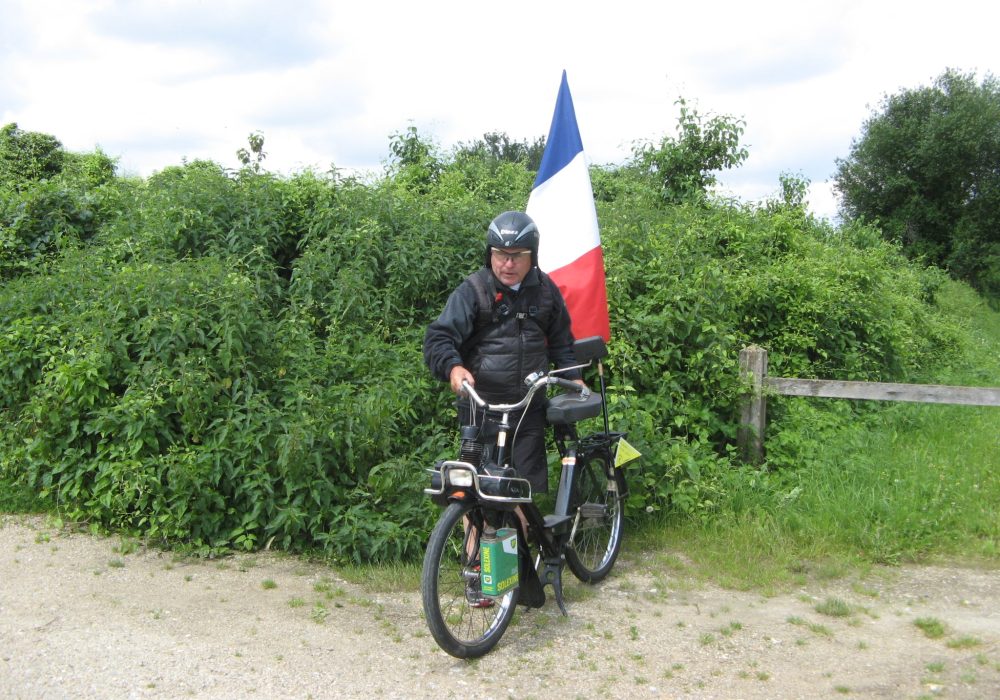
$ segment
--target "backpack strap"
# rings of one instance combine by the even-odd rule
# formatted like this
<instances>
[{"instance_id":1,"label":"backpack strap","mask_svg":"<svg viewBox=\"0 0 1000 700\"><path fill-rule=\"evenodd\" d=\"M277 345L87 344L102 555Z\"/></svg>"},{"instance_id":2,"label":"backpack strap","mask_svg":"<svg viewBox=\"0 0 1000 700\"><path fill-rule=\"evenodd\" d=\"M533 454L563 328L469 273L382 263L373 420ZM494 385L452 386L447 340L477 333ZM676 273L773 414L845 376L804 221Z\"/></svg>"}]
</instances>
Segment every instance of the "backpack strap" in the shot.
<instances>
[{"instance_id":1,"label":"backpack strap","mask_svg":"<svg viewBox=\"0 0 1000 700\"><path fill-rule=\"evenodd\" d=\"M475 332L461 345L460 352L464 356L466 350L475 346L489 330L512 315L516 318L534 321L545 333L545 329L537 317L540 313L540 307L531 304L525 311L512 312L514 303L498 290L492 271L486 268L482 268L469 276L468 280L475 291L478 310L475 322ZM541 270L537 270L541 289L539 302L543 308L550 308L553 296L549 286L553 283Z\"/></svg>"},{"instance_id":2,"label":"backpack strap","mask_svg":"<svg viewBox=\"0 0 1000 700\"><path fill-rule=\"evenodd\" d=\"M467 278L475 292L476 304L478 310L474 325L474 333L461 345L460 354L464 357L467 349L474 347L490 328L497 323L499 319L494 307L497 301L498 292L491 271L486 268L482 268Z\"/></svg>"}]
</instances>

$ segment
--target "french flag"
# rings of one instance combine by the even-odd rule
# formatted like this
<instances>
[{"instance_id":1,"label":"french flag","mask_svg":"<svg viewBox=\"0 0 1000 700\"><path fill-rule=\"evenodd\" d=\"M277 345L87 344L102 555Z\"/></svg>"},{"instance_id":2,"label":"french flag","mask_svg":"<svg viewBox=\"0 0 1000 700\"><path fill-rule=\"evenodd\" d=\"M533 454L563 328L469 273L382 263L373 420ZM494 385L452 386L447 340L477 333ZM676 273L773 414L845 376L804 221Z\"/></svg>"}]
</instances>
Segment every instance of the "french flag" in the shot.
<instances>
[{"instance_id":1,"label":"french flag","mask_svg":"<svg viewBox=\"0 0 1000 700\"><path fill-rule=\"evenodd\" d=\"M552 122L540 166L525 212L537 223L540 236L538 256L540 268L556 282L565 300L571 316L573 336L578 339L598 335L609 341L610 331L603 257L593 192L571 95L564 69Z\"/></svg>"}]
</instances>

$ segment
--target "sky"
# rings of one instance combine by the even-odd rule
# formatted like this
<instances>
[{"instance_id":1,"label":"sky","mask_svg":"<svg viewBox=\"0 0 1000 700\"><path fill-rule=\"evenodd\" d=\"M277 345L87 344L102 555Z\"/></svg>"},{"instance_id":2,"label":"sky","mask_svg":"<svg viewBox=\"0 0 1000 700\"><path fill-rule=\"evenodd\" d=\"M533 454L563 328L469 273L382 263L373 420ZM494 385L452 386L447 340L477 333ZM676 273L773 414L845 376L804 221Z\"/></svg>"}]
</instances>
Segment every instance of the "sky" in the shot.
<instances>
[{"instance_id":1,"label":"sky","mask_svg":"<svg viewBox=\"0 0 1000 700\"><path fill-rule=\"evenodd\" d=\"M844 158L886 95L929 85L949 67L981 78L1000 72L1000 5L969 0L941 3L868 0L667 2L652 0L618 0L612 3L510 0L504 3L444 0L422 3L375 0L0 0L0 123L54 135L68 150L84 152L99 148L117 160L121 173L143 176L199 158L238 168L236 153L254 131L264 135L265 168L287 175L303 169L383 172L392 135L412 127L445 151L496 130L530 142L548 133L562 72L566 71L587 159L594 165L621 165L631 157L634 145L676 135L679 97L706 118L725 116L746 122L742 142L750 154L742 167L720 173L718 193L754 203L777 197L783 172L811 181L807 202L815 215L834 219L838 204L831 184L838 158Z\"/></svg>"}]
</instances>

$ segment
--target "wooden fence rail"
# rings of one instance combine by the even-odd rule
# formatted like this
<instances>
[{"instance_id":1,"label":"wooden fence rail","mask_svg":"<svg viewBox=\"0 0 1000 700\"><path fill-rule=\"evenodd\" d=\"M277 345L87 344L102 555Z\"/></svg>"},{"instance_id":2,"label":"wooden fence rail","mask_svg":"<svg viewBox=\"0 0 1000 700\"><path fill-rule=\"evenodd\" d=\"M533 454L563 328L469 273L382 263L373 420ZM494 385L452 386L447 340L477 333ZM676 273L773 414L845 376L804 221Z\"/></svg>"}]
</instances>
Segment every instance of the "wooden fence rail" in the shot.
<instances>
[{"instance_id":1,"label":"wooden fence rail","mask_svg":"<svg viewBox=\"0 0 1000 700\"><path fill-rule=\"evenodd\" d=\"M757 346L751 346L741 351L739 360L742 375L748 379L752 390L742 408L738 442L748 460L758 462L763 458L763 437L766 424L766 395L773 394L806 397L816 397L990 406L1000 406L1000 388L965 387L959 386L886 383L768 377L767 372L767 351Z\"/></svg>"}]
</instances>

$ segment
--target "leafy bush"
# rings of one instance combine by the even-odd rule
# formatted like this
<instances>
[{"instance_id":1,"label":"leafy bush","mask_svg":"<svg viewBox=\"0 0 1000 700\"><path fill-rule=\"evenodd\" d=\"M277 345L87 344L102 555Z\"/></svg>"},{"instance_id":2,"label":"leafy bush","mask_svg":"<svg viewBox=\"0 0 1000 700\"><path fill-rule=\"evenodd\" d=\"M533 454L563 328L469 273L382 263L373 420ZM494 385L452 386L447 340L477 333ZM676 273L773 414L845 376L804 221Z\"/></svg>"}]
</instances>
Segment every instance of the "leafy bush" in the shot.
<instances>
[{"instance_id":1,"label":"leafy bush","mask_svg":"<svg viewBox=\"0 0 1000 700\"><path fill-rule=\"evenodd\" d=\"M7 189L17 190L30 183L54 177L62 171L66 154L61 143L53 136L37 132L27 132L19 128L16 123L9 123L0 129L0 190Z\"/></svg>"},{"instance_id":2,"label":"leafy bush","mask_svg":"<svg viewBox=\"0 0 1000 700\"><path fill-rule=\"evenodd\" d=\"M100 151L89 154L66 153L58 140L49 135L23 131L13 123L0 129L0 282L38 270L62 250L74 247L92 238L116 206L121 189L128 185L114 181L114 162Z\"/></svg>"},{"instance_id":3,"label":"leafy bush","mask_svg":"<svg viewBox=\"0 0 1000 700\"><path fill-rule=\"evenodd\" d=\"M650 199L629 197L599 204L612 319L611 366L628 401L616 424L630 431L644 457L646 490L632 498L633 510L671 508L689 515L701 514L722 487L737 428L737 409L745 388L738 383L737 361L740 349L754 342L769 349L770 374L783 376L895 381L925 380L961 354L960 331L932 305L934 292L944 279L940 272L917 268L867 226L850 226L838 231L807 216L798 203L754 207L731 202L687 203L663 209ZM809 435L810 428L785 415L780 401L769 413L769 459L773 467L802 465L796 438L771 440L770 434ZM693 496L682 500L671 490L683 483ZM651 202L647 208L637 209L637 201ZM692 453L698 469L689 468Z\"/></svg>"},{"instance_id":4,"label":"leafy bush","mask_svg":"<svg viewBox=\"0 0 1000 700\"><path fill-rule=\"evenodd\" d=\"M369 182L303 173L283 178L261 171L259 158L236 173L201 160L167 169L143 181L102 180L100 161L4 196L6 222L22 207L17 226L5 223L5 275L0 297L0 480L23 494L26 486L66 517L208 552L228 548L319 548L345 561L385 561L419 556L436 510L423 497L425 467L456 449L450 392L429 377L419 352L424 329L462 278L482 263L485 224L500 210L524 207L534 173L483 148L465 149L448 159L410 130L393 141L394 160L384 176ZM594 170L611 305L611 418L645 456L630 472L629 514L674 513L701 520L715 517L721 494L733 487L739 349L752 341L770 348L773 371L808 376L897 379L928 374L959 337L932 306L939 277L912 267L872 229L857 224L837 231L806 216L794 197L780 205L756 207L692 196L666 206L663 169L632 165ZM792 471L809 448L804 439L810 426L827 419L778 409L773 416L772 466ZM723 138L731 157L741 151Z\"/></svg>"}]
</instances>

